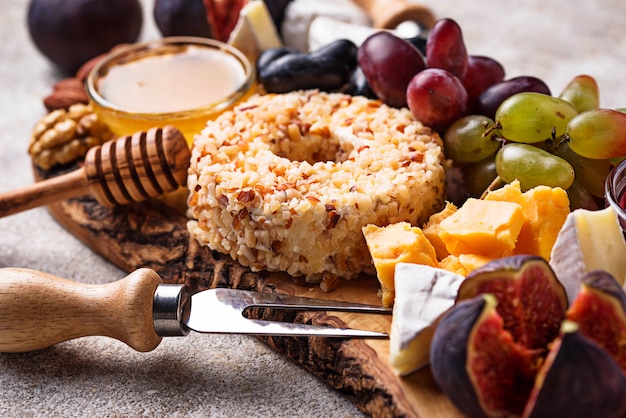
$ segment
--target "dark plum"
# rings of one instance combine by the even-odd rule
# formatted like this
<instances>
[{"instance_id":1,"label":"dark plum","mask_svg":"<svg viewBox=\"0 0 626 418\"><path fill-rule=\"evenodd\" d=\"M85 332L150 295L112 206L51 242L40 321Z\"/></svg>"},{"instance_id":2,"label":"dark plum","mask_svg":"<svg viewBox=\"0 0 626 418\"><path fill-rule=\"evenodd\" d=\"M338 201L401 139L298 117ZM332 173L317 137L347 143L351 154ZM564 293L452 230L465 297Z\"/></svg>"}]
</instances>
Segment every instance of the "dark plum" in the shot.
<instances>
[{"instance_id":1,"label":"dark plum","mask_svg":"<svg viewBox=\"0 0 626 418\"><path fill-rule=\"evenodd\" d=\"M503 81L505 76L505 70L501 63L494 59L486 56L470 55L468 58L468 67L464 77L461 80L468 94L468 109L472 109L480 94L488 88Z\"/></svg>"},{"instance_id":2,"label":"dark plum","mask_svg":"<svg viewBox=\"0 0 626 418\"><path fill-rule=\"evenodd\" d=\"M519 76L498 83L493 85L482 92L476 101L473 109L474 113L485 115L491 118L495 118L495 114L501 103L509 97L515 94L525 92L533 92L551 95L551 91L545 82L533 76Z\"/></svg>"},{"instance_id":3,"label":"dark plum","mask_svg":"<svg viewBox=\"0 0 626 418\"><path fill-rule=\"evenodd\" d=\"M350 68L355 68L357 65L357 59L358 47L351 41L347 39L338 39L310 53L311 57L314 58L323 56L332 58L344 63Z\"/></svg>"},{"instance_id":4,"label":"dark plum","mask_svg":"<svg viewBox=\"0 0 626 418\"><path fill-rule=\"evenodd\" d=\"M464 77L468 67L468 56L461 29L457 22L452 19L446 18L437 21L430 30L426 47L426 60L428 68L440 68L448 71L460 78Z\"/></svg>"},{"instance_id":5,"label":"dark plum","mask_svg":"<svg viewBox=\"0 0 626 418\"><path fill-rule=\"evenodd\" d=\"M269 64L277 59L289 54L300 53L297 49L290 47L283 46L281 47L269 48L261 52L258 57L256 63L257 71L260 71L264 68Z\"/></svg>"},{"instance_id":6,"label":"dark plum","mask_svg":"<svg viewBox=\"0 0 626 418\"><path fill-rule=\"evenodd\" d=\"M291 91L303 89L318 89L324 91L337 91L349 83L352 71L343 63L327 56L313 58L308 54L304 53L286 54L271 62L259 71L259 80L268 93L285 93Z\"/></svg>"},{"instance_id":7,"label":"dark plum","mask_svg":"<svg viewBox=\"0 0 626 418\"><path fill-rule=\"evenodd\" d=\"M345 39L340 39L309 53L302 53L288 47L272 48L261 53L257 60L257 72L259 80L263 85L266 91L272 93L281 93L301 89L319 89L325 91L338 91L351 84L351 77L357 65L356 58L358 49L352 41Z\"/></svg>"},{"instance_id":8,"label":"dark plum","mask_svg":"<svg viewBox=\"0 0 626 418\"><path fill-rule=\"evenodd\" d=\"M351 95L356 96L363 96L372 99L378 99L378 98L369 85L361 68L357 66L351 75L349 84L347 88L344 92Z\"/></svg>"},{"instance_id":9,"label":"dark plum","mask_svg":"<svg viewBox=\"0 0 626 418\"><path fill-rule=\"evenodd\" d=\"M467 103L467 94L460 80L450 72L442 69L428 68L415 75L411 80L406 90L406 94L408 106L415 117L424 124L442 133L456 120L465 114Z\"/></svg>"},{"instance_id":10,"label":"dark plum","mask_svg":"<svg viewBox=\"0 0 626 418\"><path fill-rule=\"evenodd\" d=\"M425 61L423 56L416 47L407 41L385 31L380 31L367 38L359 48L358 53L358 62L372 90L385 103L394 107L407 107L407 99L406 95L407 87L413 76L425 68Z\"/></svg>"},{"instance_id":11,"label":"dark plum","mask_svg":"<svg viewBox=\"0 0 626 418\"><path fill-rule=\"evenodd\" d=\"M27 22L30 35L35 46L66 75L74 74L79 67L90 59L107 52L118 44L135 42L139 36L143 22L142 8L139 0L31 0L28 7Z\"/></svg>"}]
</instances>

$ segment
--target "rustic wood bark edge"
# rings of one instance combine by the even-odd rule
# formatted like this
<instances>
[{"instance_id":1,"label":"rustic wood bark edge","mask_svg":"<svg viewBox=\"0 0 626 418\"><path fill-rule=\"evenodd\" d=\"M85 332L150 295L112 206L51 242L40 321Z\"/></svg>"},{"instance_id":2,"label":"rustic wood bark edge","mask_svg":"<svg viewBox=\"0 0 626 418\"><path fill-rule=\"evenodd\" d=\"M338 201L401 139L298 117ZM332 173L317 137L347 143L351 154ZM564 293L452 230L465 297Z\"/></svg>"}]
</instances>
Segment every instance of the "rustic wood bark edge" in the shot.
<instances>
[{"instance_id":1,"label":"rustic wood bark edge","mask_svg":"<svg viewBox=\"0 0 626 418\"><path fill-rule=\"evenodd\" d=\"M102 206L92 197L80 197L52 204L48 208L55 220L95 252L127 272L143 267L154 269L167 283L185 283L194 292L215 287L223 287L270 292L284 292L292 286L289 279L278 273L255 273L234 261L228 256L217 253L197 244L187 231L185 217L158 201L153 201L109 208ZM261 340L351 399L358 408L368 415L379 417L417 416L411 403L406 397L397 377L381 361L374 350L363 341L315 338L270 337ZM347 326L341 319L322 312L293 314L288 311L256 312L267 319L339 326ZM35 169L35 178L42 179L58 174Z\"/></svg>"}]
</instances>

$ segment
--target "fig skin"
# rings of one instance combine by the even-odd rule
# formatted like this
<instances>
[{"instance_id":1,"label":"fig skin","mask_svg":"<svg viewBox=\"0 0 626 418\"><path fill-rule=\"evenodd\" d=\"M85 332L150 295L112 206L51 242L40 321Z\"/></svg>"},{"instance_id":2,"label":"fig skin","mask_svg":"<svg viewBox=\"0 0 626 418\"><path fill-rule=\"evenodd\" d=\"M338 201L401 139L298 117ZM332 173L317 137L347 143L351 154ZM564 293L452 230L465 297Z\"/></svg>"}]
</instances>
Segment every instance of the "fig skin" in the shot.
<instances>
[{"instance_id":1,"label":"fig skin","mask_svg":"<svg viewBox=\"0 0 626 418\"><path fill-rule=\"evenodd\" d=\"M604 271L596 270L585 274L581 288L566 315L568 319L577 323L581 333L592 340L609 353L618 364L626 377L626 349L623 342L626 341L626 295L623 289L612 275Z\"/></svg>"},{"instance_id":2,"label":"fig skin","mask_svg":"<svg viewBox=\"0 0 626 418\"><path fill-rule=\"evenodd\" d=\"M552 345L551 349L537 377L535 384L522 418L551 418L561 416L572 418L584 418L591 417L616 418L623 417L626 410L626 379L616 362L597 344L580 333L576 324L570 321L564 321L562 328L562 334Z\"/></svg>"},{"instance_id":3,"label":"fig skin","mask_svg":"<svg viewBox=\"0 0 626 418\"><path fill-rule=\"evenodd\" d=\"M178 36L192 36L212 38L212 30L207 18L207 12L203 0L155 0L153 8L153 16L156 24L163 37Z\"/></svg>"},{"instance_id":4,"label":"fig skin","mask_svg":"<svg viewBox=\"0 0 626 418\"><path fill-rule=\"evenodd\" d=\"M138 38L143 24L142 8L139 0L31 0L28 7L27 24L31 38L38 50L60 69L64 75L73 75L80 66L91 58L107 52L118 44L135 42Z\"/></svg>"},{"instance_id":5,"label":"fig skin","mask_svg":"<svg viewBox=\"0 0 626 418\"><path fill-rule=\"evenodd\" d=\"M442 317L435 331L430 350L430 361L431 371L437 384L457 408L470 417L486 417L466 370L467 356L467 348L471 331L481 315L486 305L486 299L480 296L456 304Z\"/></svg>"},{"instance_id":6,"label":"fig skin","mask_svg":"<svg viewBox=\"0 0 626 418\"><path fill-rule=\"evenodd\" d=\"M511 332L516 342L533 349L545 349L548 343L558 336L561 324L568 306L567 294L564 287L556 277L548 262L541 257L533 255L515 255L494 260L471 272L460 286L456 301L472 298L478 294L493 293L498 301L497 311L504 318L504 328Z\"/></svg>"},{"instance_id":7,"label":"fig skin","mask_svg":"<svg viewBox=\"0 0 626 418\"><path fill-rule=\"evenodd\" d=\"M608 272L601 270L593 270L586 274L583 280L583 286L596 291L600 292L608 297L612 297L621 306L622 310L626 312L626 294L624 290L613 276Z\"/></svg>"},{"instance_id":8,"label":"fig skin","mask_svg":"<svg viewBox=\"0 0 626 418\"><path fill-rule=\"evenodd\" d=\"M436 382L457 408L469 417L518 416L522 413L533 384L537 369L538 353L516 343L509 332L504 329L502 319L497 313L495 307L498 303L492 294L485 294L460 302L452 307L442 318L434 333L430 351L431 371Z\"/></svg>"}]
</instances>

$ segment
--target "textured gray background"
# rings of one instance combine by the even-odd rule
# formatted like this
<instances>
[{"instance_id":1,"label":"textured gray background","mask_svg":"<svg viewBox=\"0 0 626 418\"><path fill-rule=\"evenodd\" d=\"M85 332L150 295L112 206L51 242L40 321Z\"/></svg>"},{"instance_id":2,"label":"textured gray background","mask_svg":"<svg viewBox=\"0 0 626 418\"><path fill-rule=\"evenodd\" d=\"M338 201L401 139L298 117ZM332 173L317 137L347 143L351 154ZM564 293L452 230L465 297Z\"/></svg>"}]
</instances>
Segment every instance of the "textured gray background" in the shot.
<instances>
[{"instance_id":1,"label":"textured gray background","mask_svg":"<svg viewBox=\"0 0 626 418\"><path fill-rule=\"evenodd\" d=\"M87 338L60 344L52 348L29 354L0 354L0 416L214 416L218 417L273 416L353 417L362 415L350 402L307 373L252 338L232 336L192 336L186 338L165 340L154 352L144 354L136 353L121 343L105 338ZM522 2L510 0L424 1L439 17L452 17L462 25L469 53L491 55L505 64L508 77L526 74L542 77L557 94L575 74L586 73L595 77L600 85L602 106L609 107L626 107L626 84L623 77L626 58L625 28L626 2L615 0L573 2L566 0L531 0ZM25 25L27 0L1 0L0 5L0 111L0 192L31 184L30 161L26 151L31 129L44 112L41 102L58 76L48 63L31 45ZM38 269L72 279L92 283L106 283L123 277L122 272L93 253L53 221L44 208L0 219L0 267L16 266ZM146 17L142 38L151 39L157 36L150 13L153 2L146 0L144 6Z\"/></svg>"}]
</instances>

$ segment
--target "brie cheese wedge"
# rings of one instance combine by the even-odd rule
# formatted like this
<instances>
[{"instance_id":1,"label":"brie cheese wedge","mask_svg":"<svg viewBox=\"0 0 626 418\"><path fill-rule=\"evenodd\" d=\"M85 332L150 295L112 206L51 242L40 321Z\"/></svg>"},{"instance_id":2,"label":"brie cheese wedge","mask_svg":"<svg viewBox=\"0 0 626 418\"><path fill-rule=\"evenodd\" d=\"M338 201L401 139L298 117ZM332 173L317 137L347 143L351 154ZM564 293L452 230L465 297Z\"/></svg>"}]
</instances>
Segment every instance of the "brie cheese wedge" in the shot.
<instances>
[{"instance_id":1,"label":"brie cheese wedge","mask_svg":"<svg viewBox=\"0 0 626 418\"><path fill-rule=\"evenodd\" d=\"M438 320L442 314L454 305L460 284L464 281L464 276L445 270L424 265L400 262L396 265L395 274L395 285L396 293L393 312L390 336L390 363L399 375L406 375L425 366L429 363L430 344Z\"/></svg>"},{"instance_id":2,"label":"brie cheese wedge","mask_svg":"<svg viewBox=\"0 0 626 418\"><path fill-rule=\"evenodd\" d=\"M240 50L254 64L259 54L266 49L280 47L283 45L277 29L274 24L268 9L264 1L260 0L254 0L247 3L241 10L237 24L230 35L228 43L232 46Z\"/></svg>"},{"instance_id":3,"label":"brie cheese wedge","mask_svg":"<svg viewBox=\"0 0 626 418\"><path fill-rule=\"evenodd\" d=\"M604 209L595 211L580 209L575 210L568 215L565 222L558 235L551 253L550 265L558 278L565 287L570 304L577 295L584 276L587 272L597 269L603 270L613 275L618 282L623 285L626 279L626 244L616 211L610 206Z\"/></svg>"}]
</instances>

